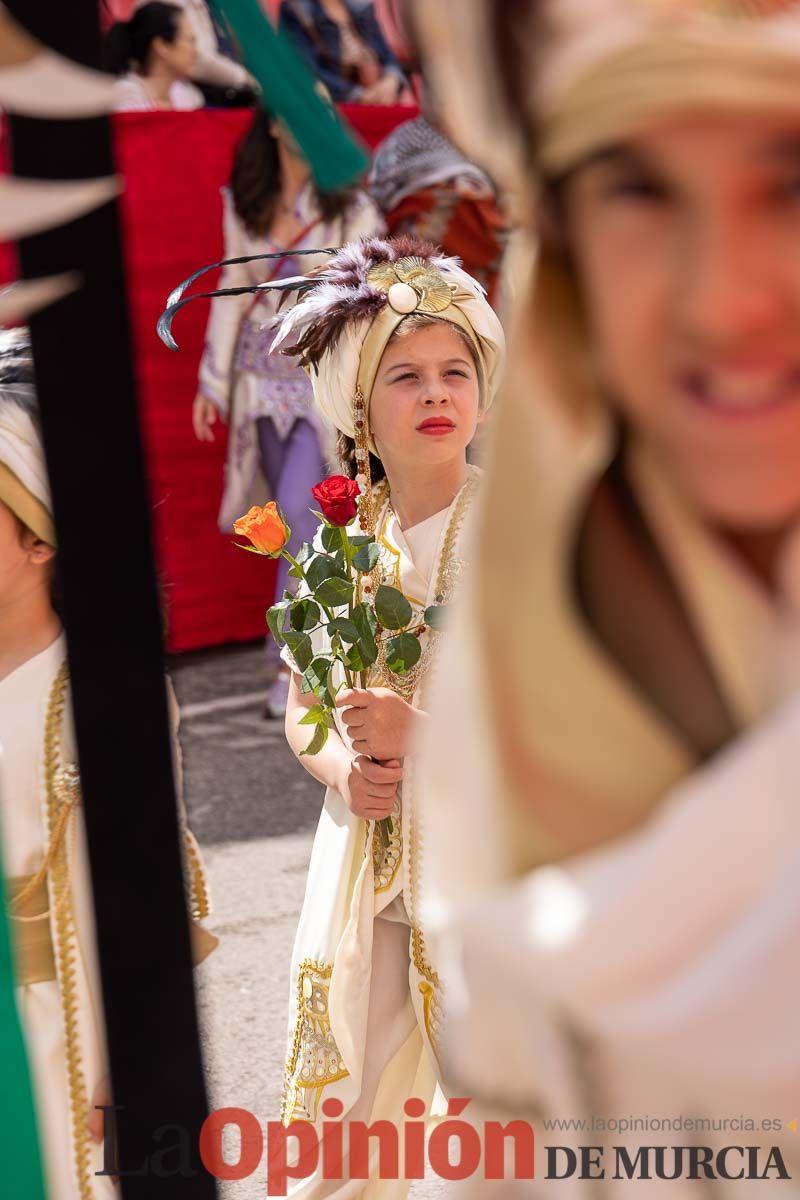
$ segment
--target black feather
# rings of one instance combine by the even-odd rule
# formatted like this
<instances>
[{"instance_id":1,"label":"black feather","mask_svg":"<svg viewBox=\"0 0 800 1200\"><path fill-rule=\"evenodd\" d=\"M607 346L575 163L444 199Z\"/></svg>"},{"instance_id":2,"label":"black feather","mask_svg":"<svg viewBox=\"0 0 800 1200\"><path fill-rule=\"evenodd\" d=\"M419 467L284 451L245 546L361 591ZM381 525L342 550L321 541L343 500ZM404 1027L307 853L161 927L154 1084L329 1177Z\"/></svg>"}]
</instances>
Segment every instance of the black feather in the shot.
<instances>
[{"instance_id":1,"label":"black feather","mask_svg":"<svg viewBox=\"0 0 800 1200\"><path fill-rule=\"evenodd\" d=\"M157 333L162 342L171 350L178 351L179 347L172 334L172 323L178 311L194 300L257 293L272 290L288 293L293 291L302 294L314 283L310 280L299 283L295 281L280 281L234 288L221 289L205 293L196 293L169 305L162 313L157 322Z\"/></svg>"},{"instance_id":2,"label":"black feather","mask_svg":"<svg viewBox=\"0 0 800 1200\"><path fill-rule=\"evenodd\" d=\"M180 300L186 290L199 278L204 274L217 268L225 267L229 265L237 265L260 260L271 260L304 255L317 255L322 254L335 255L339 250L332 248L321 248L319 249L296 250L231 258L212 263L199 269L174 288L167 298L166 309L170 308Z\"/></svg>"}]
</instances>

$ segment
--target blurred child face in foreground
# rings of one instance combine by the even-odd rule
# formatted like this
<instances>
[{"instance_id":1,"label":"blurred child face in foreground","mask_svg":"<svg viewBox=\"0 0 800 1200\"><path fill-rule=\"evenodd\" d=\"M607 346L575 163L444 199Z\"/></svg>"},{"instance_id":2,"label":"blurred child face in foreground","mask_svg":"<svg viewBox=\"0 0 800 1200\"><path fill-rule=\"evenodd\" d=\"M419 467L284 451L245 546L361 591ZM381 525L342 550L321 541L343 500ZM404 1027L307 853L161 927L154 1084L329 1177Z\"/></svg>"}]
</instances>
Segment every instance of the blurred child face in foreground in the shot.
<instances>
[{"instance_id":1,"label":"blurred child face in foreground","mask_svg":"<svg viewBox=\"0 0 800 1200\"><path fill-rule=\"evenodd\" d=\"M22 603L38 589L49 586L49 565L54 555L54 550L23 526L16 516L4 503L0 501L0 608Z\"/></svg>"},{"instance_id":2,"label":"blurred child face in foreground","mask_svg":"<svg viewBox=\"0 0 800 1200\"><path fill-rule=\"evenodd\" d=\"M709 521L734 530L778 530L800 512L800 122L772 116L697 115L661 123L585 162L568 178L564 196L567 234L581 283L596 368L609 399L658 452L689 499Z\"/></svg>"}]
</instances>

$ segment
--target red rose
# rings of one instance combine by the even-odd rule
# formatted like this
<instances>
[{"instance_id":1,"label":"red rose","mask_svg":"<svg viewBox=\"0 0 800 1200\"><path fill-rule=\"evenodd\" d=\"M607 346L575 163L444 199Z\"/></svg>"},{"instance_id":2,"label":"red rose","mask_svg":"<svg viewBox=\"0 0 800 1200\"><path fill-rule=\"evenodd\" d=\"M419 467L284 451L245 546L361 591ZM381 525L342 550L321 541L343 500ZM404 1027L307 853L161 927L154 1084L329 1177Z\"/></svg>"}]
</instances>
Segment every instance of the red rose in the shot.
<instances>
[{"instance_id":1,"label":"red rose","mask_svg":"<svg viewBox=\"0 0 800 1200\"><path fill-rule=\"evenodd\" d=\"M340 475L334 475L322 481L311 489L313 496L318 503L326 519L332 524L338 526L346 526L357 515L357 505L356 498L360 493L360 487L356 481Z\"/></svg>"}]
</instances>

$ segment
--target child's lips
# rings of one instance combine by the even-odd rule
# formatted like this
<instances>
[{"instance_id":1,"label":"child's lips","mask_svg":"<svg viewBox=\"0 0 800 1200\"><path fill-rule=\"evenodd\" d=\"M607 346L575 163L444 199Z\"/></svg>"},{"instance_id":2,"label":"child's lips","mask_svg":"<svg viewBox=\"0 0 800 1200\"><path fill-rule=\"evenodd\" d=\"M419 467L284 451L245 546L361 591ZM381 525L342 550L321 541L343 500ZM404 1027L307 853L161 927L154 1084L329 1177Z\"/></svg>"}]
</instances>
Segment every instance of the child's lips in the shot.
<instances>
[{"instance_id":1,"label":"child's lips","mask_svg":"<svg viewBox=\"0 0 800 1200\"><path fill-rule=\"evenodd\" d=\"M455 428L454 423L448 419L444 418L432 418L424 421L417 427L418 431L429 436L441 436L453 432Z\"/></svg>"}]
</instances>

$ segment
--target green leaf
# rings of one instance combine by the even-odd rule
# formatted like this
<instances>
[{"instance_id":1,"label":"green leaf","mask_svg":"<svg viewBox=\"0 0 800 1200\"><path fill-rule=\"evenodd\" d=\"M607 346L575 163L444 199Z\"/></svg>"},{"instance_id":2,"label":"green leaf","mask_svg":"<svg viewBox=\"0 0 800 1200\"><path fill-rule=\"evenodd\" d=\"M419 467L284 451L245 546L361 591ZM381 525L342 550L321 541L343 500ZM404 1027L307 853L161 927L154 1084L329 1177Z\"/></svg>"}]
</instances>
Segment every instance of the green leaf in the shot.
<instances>
[{"instance_id":1,"label":"green leaf","mask_svg":"<svg viewBox=\"0 0 800 1200\"><path fill-rule=\"evenodd\" d=\"M284 639L290 650L300 671L304 672L312 662L313 656L313 649L311 640L307 633L289 631L284 634Z\"/></svg>"},{"instance_id":2,"label":"green leaf","mask_svg":"<svg viewBox=\"0 0 800 1200\"><path fill-rule=\"evenodd\" d=\"M337 567L335 562L331 557L318 553L306 566L306 577L310 588L314 591L324 579L337 575Z\"/></svg>"},{"instance_id":3,"label":"green leaf","mask_svg":"<svg viewBox=\"0 0 800 1200\"><path fill-rule=\"evenodd\" d=\"M291 608L291 625L294 630L301 631L312 629L320 622L320 608L314 601L307 598L303 598L294 602Z\"/></svg>"},{"instance_id":4,"label":"green leaf","mask_svg":"<svg viewBox=\"0 0 800 1200\"><path fill-rule=\"evenodd\" d=\"M377 645L374 638L370 640L359 639L358 646L363 661L366 667L371 665L377 660L378 654Z\"/></svg>"},{"instance_id":5,"label":"green leaf","mask_svg":"<svg viewBox=\"0 0 800 1200\"><path fill-rule=\"evenodd\" d=\"M254 546L235 543L236 547L263 557L273 558L278 556L277 552L273 554L263 550L258 549Z\"/></svg>"},{"instance_id":6,"label":"green leaf","mask_svg":"<svg viewBox=\"0 0 800 1200\"><path fill-rule=\"evenodd\" d=\"M339 634L344 641L350 643L354 643L360 639L359 629L353 621L347 618L337 618L327 625L327 632L331 637L335 634Z\"/></svg>"},{"instance_id":7,"label":"green leaf","mask_svg":"<svg viewBox=\"0 0 800 1200\"><path fill-rule=\"evenodd\" d=\"M370 663L366 661L361 643L356 643L347 650L345 657L348 667L352 670L356 672L364 671Z\"/></svg>"},{"instance_id":8,"label":"green leaf","mask_svg":"<svg viewBox=\"0 0 800 1200\"><path fill-rule=\"evenodd\" d=\"M300 752L300 756L312 756L320 752L327 740L328 736L328 727L324 724L317 724L314 734L310 743L304 750Z\"/></svg>"},{"instance_id":9,"label":"green leaf","mask_svg":"<svg viewBox=\"0 0 800 1200\"><path fill-rule=\"evenodd\" d=\"M361 547L369 544L375 541L374 535L349 535L348 539L351 545L355 547Z\"/></svg>"},{"instance_id":10,"label":"green leaf","mask_svg":"<svg viewBox=\"0 0 800 1200\"><path fill-rule=\"evenodd\" d=\"M322 657L318 657L313 660L309 666L303 673L303 678L307 680L312 690L317 694L321 693L327 686L328 676L332 665L329 659Z\"/></svg>"},{"instance_id":11,"label":"green leaf","mask_svg":"<svg viewBox=\"0 0 800 1200\"><path fill-rule=\"evenodd\" d=\"M304 542L301 546L299 551L294 557L298 563L302 564L309 560L316 552L312 542Z\"/></svg>"},{"instance_id":12,"label":"green leaf","mask_svg":"<svg viewBox=\"0 0 800 1200\"><path fill-rule=\"evenodd\" d=\"M341 533L339 527L328 525L323 528L321 535L321 541L325 550L331 553L341 548Z\"/></svg>"},{"instance_id":13,"label":"green leaf","mask_svg":"<svg viewBox=\"0 0 800 1200\"><path fill-rule=\"evenodd\" d=\"M350 602L353 594L353 583L338 577L325 578L314 590L315 596L324 604L331 607L338 607Z\"/></svg>"},{"instance_id":14,"label":"green leaf","mask_svg":"<svg viewBox=\"0 0 800 1200\"><path fill-rule=\"evenodd\" d=\"M433 629L442 630L446 626L448 619L449 606L445 605L432 605L425 610L422 621Z\"/></svg>"},{"instance_id":15,"label":"green leaf","mask_svg":"<svg viewBox=\"0 0 800 1200\"><path fill-rule=\"evenodd\" d=\"M368 666L373 664L377 658L376 632L377 622L372 606L363 601L353 609L352 617L353 623L358 630L359 636L357 645L360 665L354 669L363 670Z\"/></svg>"},{"instance_id":16,"label":"green leaf","mask_svg":"<svg viewBox=\"0 0 800 1200\"><path fill-rule=\"evenodd\" d=\"M403 633L398 636L391 638L387 644L386 659L388 667L396 673L404 673L409 671L419 660L421 653L419 641L413 634Z\"/></svg>"},{"instance_id":17,"label":"green leaf","mask_svg":"<svg viewBox=\"0 0 800 1200\"><path fill-rule=\"evenodd\" d=\"M380 557L380 548L376 543L372 542L360 548L353 558L353 565L358 570L365 573L371 571L377 563Z\"/></svg>"},{"instance_id":18,"label":"green leaf","mask_svg":"<svg viewBox=\"0 0 800 1200\"><path fill-rule=\"evenodd\" d=\"M375 635L377 628L377 620L372 606L366 602L362 602L355 606L352 612L351 617L359 632L359 637L365 641L374 640Z\"/></svg>"},{"instance_id":19,"label":"green leaf","mask_svg":"<svg viewBox=\"0 0 800 1200\"><path fill-rule=\"evenodd\" d=\"M359 643L364 653L363 657L371 664L378 658L378 650L375 646L375 632L378 628L378 621L373 611L372 605L368 605L365 600L357 604L351 614L355 627L359 632Z\"/></svg>"},{"instance_id":20,"label":"green leaf","mask_svg":"<svg viewBox=\"0 0 800 1200\"><path fill-rule=\"evenodd\" d=\"M285 619L292 602L288 600L282 600L271 606L267 613L267 621L270 631L277 642L284 642Z\"/></svg>"},{"instance_id":21,"label":"green leaf","mask_svg":"<svg viewBox=\"0 0 800 1200\"><path fill-rule=\"evenodd\" d=\"M412 618L412 611L411 606L403 594L398 589L383 585L378 588L375 599L375 614L380 624L385 628L395 630L403 629L409 624Z\"/></svg>"},{"instance_id":22,"label":"green leaf","mask_svg":"<svg viewBox=\"0 0 800 1200\"><path fill-rule=\"evenodd\" d=\"M327 724L327 716L325 708L320 704L314 704L309 708L307 712L298 722L299 725L310 725Z\"/></svg>"}]
</instances>

